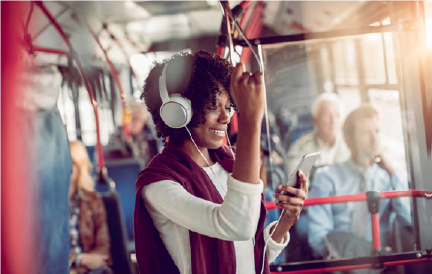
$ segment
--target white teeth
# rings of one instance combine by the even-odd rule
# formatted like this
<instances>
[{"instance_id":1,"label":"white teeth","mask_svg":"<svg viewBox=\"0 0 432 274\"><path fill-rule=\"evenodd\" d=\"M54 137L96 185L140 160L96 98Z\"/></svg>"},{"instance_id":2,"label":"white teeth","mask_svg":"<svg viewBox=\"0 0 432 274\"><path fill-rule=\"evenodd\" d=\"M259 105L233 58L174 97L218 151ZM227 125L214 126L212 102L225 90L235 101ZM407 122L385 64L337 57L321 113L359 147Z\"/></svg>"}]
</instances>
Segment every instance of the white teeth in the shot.
<instances>
[{"instance_id":1,"label":"white teeth","mask_svg":"<svg viewBox=\"0 0 432 274\"><path fill-rule=\"evenodd\" d=\"M224 136L225 136L225 132L223 131L216 130L210 129L210 131L211 131L217 134L217 135Z\"/></svg>"}]
</instances>

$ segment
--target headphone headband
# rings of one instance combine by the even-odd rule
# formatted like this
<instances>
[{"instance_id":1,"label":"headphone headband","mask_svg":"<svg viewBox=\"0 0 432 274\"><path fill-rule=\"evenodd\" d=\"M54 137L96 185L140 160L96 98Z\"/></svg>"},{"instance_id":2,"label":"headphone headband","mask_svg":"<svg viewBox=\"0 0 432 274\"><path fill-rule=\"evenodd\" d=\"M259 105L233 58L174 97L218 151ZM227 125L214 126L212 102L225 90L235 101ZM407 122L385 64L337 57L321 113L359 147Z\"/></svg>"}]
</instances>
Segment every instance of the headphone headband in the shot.
<instances>
[{"instance_id":1,"label":"headphone headband","mask_svg":"<svg viewBox=\"0 0 432 274\"><path fill-rule=\"evenodd\" d=\"M166 83L167 75L168 61L165 66L159 79L159 88L160 96L162 100L162 104L160 108L160 115L162 119L166 125L172 128L179 128L184 127L190 122L192 115L192 111L191 104L190 100L184 97L179 94L173 94L170 96L168 92Z\"/></svg>"},{"instance_id":2,"label":"headphone headband","mask_svg":"<svg viewBox=\"0 0 432 274\"><path fill-rule=\"evenodd\" d=\"M166 76L168 65L168 61L165 65L165 66L159 79L159 85L160 95L162 100L162 104L164 104L168 102L169 101L169 97L166 84Z\"/></svg>"}]
</instances>

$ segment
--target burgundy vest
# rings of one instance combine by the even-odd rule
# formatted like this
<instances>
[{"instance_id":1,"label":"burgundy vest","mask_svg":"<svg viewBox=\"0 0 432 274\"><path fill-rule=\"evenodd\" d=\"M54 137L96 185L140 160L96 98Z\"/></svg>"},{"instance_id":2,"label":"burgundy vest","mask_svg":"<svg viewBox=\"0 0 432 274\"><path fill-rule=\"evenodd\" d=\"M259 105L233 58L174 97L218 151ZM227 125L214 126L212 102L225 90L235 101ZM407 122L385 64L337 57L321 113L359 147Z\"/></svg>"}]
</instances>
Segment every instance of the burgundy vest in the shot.
<instances>
[{"instance_id":1,"label":"burgundy vest","mask_svg":"<svg viewBox=\"0 0 432 274\"><path fill-rule=\"evenodd\" d=\"M164 245L144 204L141 193L143 187L162 180L170 180L178 182L190 193L195 196L216 203L220 204L224 201L205 171L199 166L180 148L173 145L167 145L160 154L156 155L147 167L138 176L136 183L136 193L134 219L135 249L139 272L143 274L157 274L180 273ZM219 273L230 274L236 274L236 264L235 251L233 242L218 239L190 231L191 266L192 274L215 274ZM266 211L263 201L261 207L261 213L256 232L254 252L256 273L260 274L264 244L263 233ZM227 172L231 173L234 161L230 150L226 145L222 145L219 149L209 150L210 154ZM270 269L266 258L265 261L264 273L269 274Z\"/></svg>"}]
</instances>

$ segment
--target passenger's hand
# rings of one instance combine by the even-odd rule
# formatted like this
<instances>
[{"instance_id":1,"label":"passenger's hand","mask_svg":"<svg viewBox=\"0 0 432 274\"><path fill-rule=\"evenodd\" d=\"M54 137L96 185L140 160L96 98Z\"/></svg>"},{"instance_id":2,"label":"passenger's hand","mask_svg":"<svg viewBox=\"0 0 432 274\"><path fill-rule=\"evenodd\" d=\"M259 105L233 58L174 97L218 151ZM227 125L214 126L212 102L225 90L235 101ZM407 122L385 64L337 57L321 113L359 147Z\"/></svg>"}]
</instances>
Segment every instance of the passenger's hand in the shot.
<instances>
[{"instance_id":1,"label":"passenger's hand","mask_svg":"<svg viewBox=\"0 0 432 274\"><path fill-rule=\"evenodd\" d=\"M378 157L378 161L375 161L379 167L380 167L389 173L390 177L394 172L395 174L395 170L393 165L385 154L382 153L375 158L377 159Z\"/></svg>"},{"instance_id":2,"label":"passenger's hand","mask_svg":"<svg viewBox=\"0 0 432 274\"><path fill-rule=\"evenodd\" d=\"M234 69L231 76L231 83L230 92L242 120L247 120L254 123L261 123L264 114L265 98L265 89L261 73L259 71L252 74L246 71L243 64L239 62Z\"/></svg>"},{"instance_id":3,"label":"passenger's hand","mask_svg":"<svg viewBox=\"0 0 432 274\"><path fill-rule=\"evenodd\" d=\"M307 187L307 177L303 172L299 170L297 174L299 183L299 188L296 188L285 185L279 185L278 189L294 195L293 197L288 195L280 194L275 193L273 196L281 202L275 204L284 210L285 218L289 219L293 223L299 220L299 218L306 196L308 190Z\"/></svg>"},{"instance_id":4,"label":"passenger's hand","mask_svg":"<svg viewBox=\"0 0 432 274\"><path fill-rule=\"evenodd\" d=\"M108 260L108 256L107 255L92 253L83 253L82 255L80 264L85 266L91 269L94 269L102 267L107 265L106 261Z\"/></svg>"}]
</instances>

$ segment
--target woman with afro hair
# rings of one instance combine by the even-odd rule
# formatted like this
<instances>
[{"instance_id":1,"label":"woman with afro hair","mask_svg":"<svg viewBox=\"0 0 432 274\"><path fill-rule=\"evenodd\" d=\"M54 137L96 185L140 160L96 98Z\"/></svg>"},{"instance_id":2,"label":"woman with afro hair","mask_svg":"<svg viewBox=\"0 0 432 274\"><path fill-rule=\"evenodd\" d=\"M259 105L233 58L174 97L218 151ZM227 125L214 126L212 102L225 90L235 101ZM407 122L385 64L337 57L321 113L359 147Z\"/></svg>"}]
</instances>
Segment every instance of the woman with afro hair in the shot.
<instances>
[{"instance_id":1,"label":"woman with afro hair","mask_svg":"<svg viewBox=\"0 0 432 274\"><path fill-rule=\"evenodd\" d=\"M262 201L262 182L259 178L260 162L260 133L265 101L265 89L261 74L246 72L243 64L239 64L234 68L225 60L213 53L199 51L193 55L185 53L175 55L161 63L156 63L145 82L142 96L155 124L158 137L164 138L165 147L137 177L134 220L135 244L139 273L188 273L201 274L222 273L226 274L243 273L270 273L269 265L289 242L289 229L298 219L306 194L304 174L299 173L301 189L284 186L280 189L291 193L293 197L278 194L274 197L283 202L277 205L286 209L277 226L273 222L264 228L266 210ZM170 97L180 96L190 101L193 116L187 125L179 128L170 127L166 117L161 118L161 107L165 107L162 98L165 87ZM237 145L235 152L222 143L233 109L239 112L239 123Z\"/></svg>"}]
</instances>

